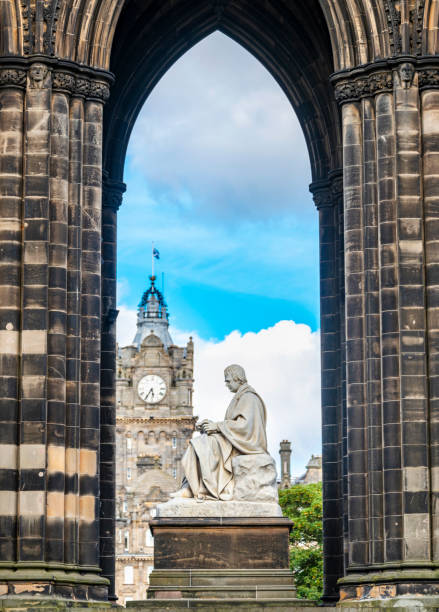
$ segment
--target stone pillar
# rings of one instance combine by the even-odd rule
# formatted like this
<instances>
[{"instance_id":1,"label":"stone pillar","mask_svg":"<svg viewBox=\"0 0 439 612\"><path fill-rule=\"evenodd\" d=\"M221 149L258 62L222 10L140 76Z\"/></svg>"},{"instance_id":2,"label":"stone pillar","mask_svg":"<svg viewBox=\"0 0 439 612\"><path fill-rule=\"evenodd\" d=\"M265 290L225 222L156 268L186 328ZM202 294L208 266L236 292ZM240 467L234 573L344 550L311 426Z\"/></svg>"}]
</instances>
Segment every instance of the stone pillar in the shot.
<instances>
[{"instance_id":1,"label":"stone pillar","mask_svg":"<svg viewBox=\"0 0 439 612\"><path fill-rule=\"evenodd\" d=\"M345 275L346 297L346 360L348 481L347 504L348 529L343 538L347 555L344 578L340 581L342 606L373 598L397 598L402 596L439 598L439 584L437 580L436 505L437 487L435 450L436 402L436 339L438 326L436 313L437 221L436 202L438 195L435 147L438 141L439 96L430 89L439 73L435 67L417 71L413 64L401 61L401 65L378 71L371 65L361 73L336 78L336 96L341 104L343 132Z\"/></svg>"},{"instance_id":2,"label":"stone pillar","mask_svg":"<svg viewBox=\"0 0 439 612\"><path fill-rule=\"evenodd\" d=\"M291 485L291 442L287 440L282 440L280 444L280 448L279 452L280 456L281 469L280 488L289 488Z\"/></svg>"},{"instance_id":3,"label":"stone pillar","mask_svg":"<svg viewBox=\"0 0 439 612\"><path fill-rule=\"evenodd\" d=\"M343 242L342 189L340 172L333 172L327 180L312 183L310 187L319 215L320 247L320 289L321 323L322 411L322 433L323 511L324 587L323 600L327 603L337 601L339 596L337 582L344 574L343 545L343 537L345 506L344 501L346 477L345 450L345 414L343 369L344 325L344 289Z\"/></svg>"},{"instance_id":4,"label":"stone pillar","mask_svg":"<svg viewBox=\"0 0 439 612\"><path fill-rule=\"evenodd\" d=\"M122 196L126 188L124 183L115 182L105 178L103 185L102 202L102 317L101 340L100 435L100 565L103 575L110 580L109 599L113 600L117 599L115 592L115 503L116 485L115 450L116 420L116 321L118 312L116 308L116 272L117 250L117 212L122 202Z\"/></svg>"},{"instance_id":5,"label":"stone pillar","mask_svg":"<svg viewBox=\"0 0 439 612\"><path fill-rule=\"evenodd\" d=\"M109 580L101 575L99 492L101 488L100 471L101 229L101 156L103 103L108 96L108 75L70 65L61 71L56 60L43 57L38 61L21 61L16 66L10 58L0 68L0 184L2 199L0 227L3 248L1 283L2 314L0 352L2 372L0 475L0 592L12 597L37 595L78 600L107 600Z\"/></svg>"}]
</instances>

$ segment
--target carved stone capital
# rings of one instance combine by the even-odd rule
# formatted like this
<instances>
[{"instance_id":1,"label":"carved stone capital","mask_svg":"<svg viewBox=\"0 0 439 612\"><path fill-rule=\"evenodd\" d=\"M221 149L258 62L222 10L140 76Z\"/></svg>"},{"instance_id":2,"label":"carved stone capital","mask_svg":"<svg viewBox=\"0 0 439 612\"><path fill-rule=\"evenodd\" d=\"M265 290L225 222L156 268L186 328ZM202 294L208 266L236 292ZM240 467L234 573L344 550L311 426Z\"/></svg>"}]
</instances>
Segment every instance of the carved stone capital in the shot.
<instances>
[{"instance_id":1,"label":"carved stone capital","mask_svg":"<svg viewBox=\"0 0 439 612\"><path fill-rule=\"evenodd\" d=\"M82 76L76 76L71 72L60 71L56 70L53 74L53 90L60 91L73 95L104 102L109 98L110 92L109 85L101 80L96 80Z\"/></svg>"},{"instance_id":2,"label":"carved stone capital","mask_svg":"<svg viewBox=\"0 0 439 612\"><path fill-rule=\"evenodd\" d=\"M113 75L108 72L91 68L70 62L42 55L30 58L0 57L0 87L17 87L23 89L27 86L32 89L50 89L63 92L67 94L86 98L104 103L108 100L110 93L110 85L114 79Z\"/></svg>"},{"instance_id":3,"label":"carved stone capital","mask_svg":"<svg viewBox=\"0 0 439 612\"><path fill-rule=\"evenodd\" d=\"M439 88L439 68L429 68L425 69L421 69L418 74L418 84L420 89L425 89L430 88L432 89Z\"/></svg>"},{"instance_id":4,"label":"carved stone capital","mask_svg":"<svg viewBox=\"0 0 439 612\"><path fill-rule=\"evenodd\" d=\"M393 91L393 74L391 70L382 70L371 74L343 79L335 84L335 97L338 103L342 103L356 101L363 97L372 96L387 91Z\"/></svg>"},{"instance_id":5,"label":"carved stone capital","mask_svg":"<svg viewBox=\"0 0 439 612\"><path fill-rule=\"evenodd\" d=\"M329 180L323 180L321 181L316 181L312 183L309 188L312 194L315 205L318 210L330 207L334 205L334 202L331 191L331 184Z\"/></svg>"},{"instance_id":6,"label":"carved stone capital","mask_svg":"<svg viewBox=\"0 0 439 612\"><path fill-rule=\"evenodd\" d=\"M12 68L5 68L0 70L0 87L16 87L24 89L26 85L26 71L22 69Z\"/></svg>"},{"instance_id":7,"label":"carved stone capital","mask_svg":"<svg viewBox=\"0 0 439 612\"><path fill-rule=\"evenodd\" d=\"M109 99L110 92L108 84L104 82L100 81L96 81L90 80L90 86L88 96L89 99L93 99L104 102Z\"/></svg>"},{"instance_id":8,"label":"carved stone capital","mask_svg":"<svg viewBox=\"0 0 439 612\"><path fill-rule=\"evenodd\" d=\"M54 71L52 78L52 86L53 90L60 91L71 94L75 93L76 78L70 73L59 71Z\"/></svg>"},{"instance_id":9,"label":"carved stone capital","mask_svg":"<svg viewBox=\"0 0 439 612\"><path fill-rule=\"evenodd\" d=\"M126 190L126 186L125 183L108 179L104 179L102 187L102 204L103 208L110 208L113 212L117 212L121 204L122 204L123 194Z\"/></svg>"}]
</instances>

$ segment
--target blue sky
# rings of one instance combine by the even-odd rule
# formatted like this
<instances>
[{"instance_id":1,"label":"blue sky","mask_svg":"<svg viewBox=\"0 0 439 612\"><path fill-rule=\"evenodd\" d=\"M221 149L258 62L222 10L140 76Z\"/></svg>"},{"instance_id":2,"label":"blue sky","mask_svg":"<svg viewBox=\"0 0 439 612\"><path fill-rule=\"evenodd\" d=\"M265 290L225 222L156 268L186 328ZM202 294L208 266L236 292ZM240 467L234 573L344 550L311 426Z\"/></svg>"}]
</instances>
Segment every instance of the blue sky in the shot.
<instances>
[{"instance_id":1,"label":"blue sky","mask_svg":"<svg viewBox=\"0 0 439 612\"><path fill-rule=\"evenodd\" d=\"M243 333L263 329L285 318L307 324L314 330L318 328L318 236L317 217L308 188L310 171L306 145L295 114L280 87L262 65L245 50L223 34L215 33L192 48L166 73L146 102L135 125L129 145L124 179L128 187L119 215L118 279L119 303L129 308L136 308L150 272L150 250L152 240L162 255L157 267L159 279L165 273L165 292L173 324L180 329L196 330L201 337L220 340L235 329Z\"/></svg>"},{"instance_id":2,"label":"blue sky","mask_svg":"<svg viewBox=\"0 0 439 612\"><path fill-rule=\"evenodd\" d=\"M171 334L177 345L184 346L190 334L195 338L194 413L201 418L222 419L230 397L223 380L223 368L230 363L242 364L250 381L266 401L269 416L267 426L269 451L277 459L280 439L291 439L293 449L292 474L301 475L311 454L320 453L320 365L318 319L318 218L308 188L311 177L306 145L296 117L283 92L268 72L251 55L226 36L216 32L187 52L163 77L146 102L135 125L129 145L124 178L128 186L118 218L118 341L122 346L131 343L135 333L137 305L149 279L152 240L162 256L157 266L158 285L165 272L165 295L171 315Z\"/></svg>"}]
</instances>

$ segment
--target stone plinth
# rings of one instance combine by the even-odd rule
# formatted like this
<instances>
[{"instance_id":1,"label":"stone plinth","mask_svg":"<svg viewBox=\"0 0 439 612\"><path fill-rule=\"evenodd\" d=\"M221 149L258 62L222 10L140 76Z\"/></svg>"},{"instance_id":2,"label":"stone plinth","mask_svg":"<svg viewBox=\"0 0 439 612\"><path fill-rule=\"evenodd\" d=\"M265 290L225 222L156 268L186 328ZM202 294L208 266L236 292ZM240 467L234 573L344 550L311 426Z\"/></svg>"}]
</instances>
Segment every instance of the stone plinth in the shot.
<instances>
[{"instance_id":1,"label":"stone plinth","mask_svg":"<svg viewBox=\"0 0 439 612\"><path fill-rule=\"evenodd\" d=\"M296 592L292 573L289 567L289 553L288 546L291 521L280 516L217 517L207 516L172 517L161 516L150 523L154 538L154 569L150 576L150 583L146 601L129 603L130 607L172 609L179 607L192 608L203 610L227 610L238 606L250 610L266 609L287 610L299 604L303 607L313 602L303 602L295 598ZM205 502L201 504L188 500L186 506L193 509L197 506L201 512L223 505L223 511L230 508L230 502ZM250 506L249 511L257 512L256 508L265 505L276 508L276 504L243 504L243 508ZM166 513L167 503L159 507L160 514Z\"/></svg>"},{"instance_id":2,"label":"stone plinth","mask_svg":"<svg viewBox=\"0 0 439 612\"><path fill-rule=\"evenodd\" d=\"M251 518L188 518L178 517L157 519L149 523L154 536L154 570L200 569L225 570L240 570L244 569L275 570L283 569L289 572L289 561L288 546L291 521L283 517Z\"/></svg>"}]
</instances>

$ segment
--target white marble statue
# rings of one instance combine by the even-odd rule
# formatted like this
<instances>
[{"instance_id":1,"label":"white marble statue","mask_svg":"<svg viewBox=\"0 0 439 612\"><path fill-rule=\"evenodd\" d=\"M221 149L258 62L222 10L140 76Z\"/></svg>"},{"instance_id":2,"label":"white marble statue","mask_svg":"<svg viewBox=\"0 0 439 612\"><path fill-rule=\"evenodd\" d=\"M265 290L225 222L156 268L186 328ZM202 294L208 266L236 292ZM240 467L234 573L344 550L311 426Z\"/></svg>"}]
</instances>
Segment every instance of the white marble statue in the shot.
<instances>
[{"instance_id":1,"label":"white marble statue","mask_svg":"<svg viewBox=\"0 0 439 612\"><path fill-rule=\"evenodd\" d=\"M238 365L230 365L225 370L225 384L234 396L226 412L224 421L218 422L203 420L198 427L202 435L192 439L182 459L182 464L185 475L181 489L173 495L174 499L193 498L198 501L211 500L224 501L243 500L257 502L277 502L276 473L274 461L267 452L266 421L266 407L261 397L247 382L244 369Z\"/></svg>"}]
</instances>

